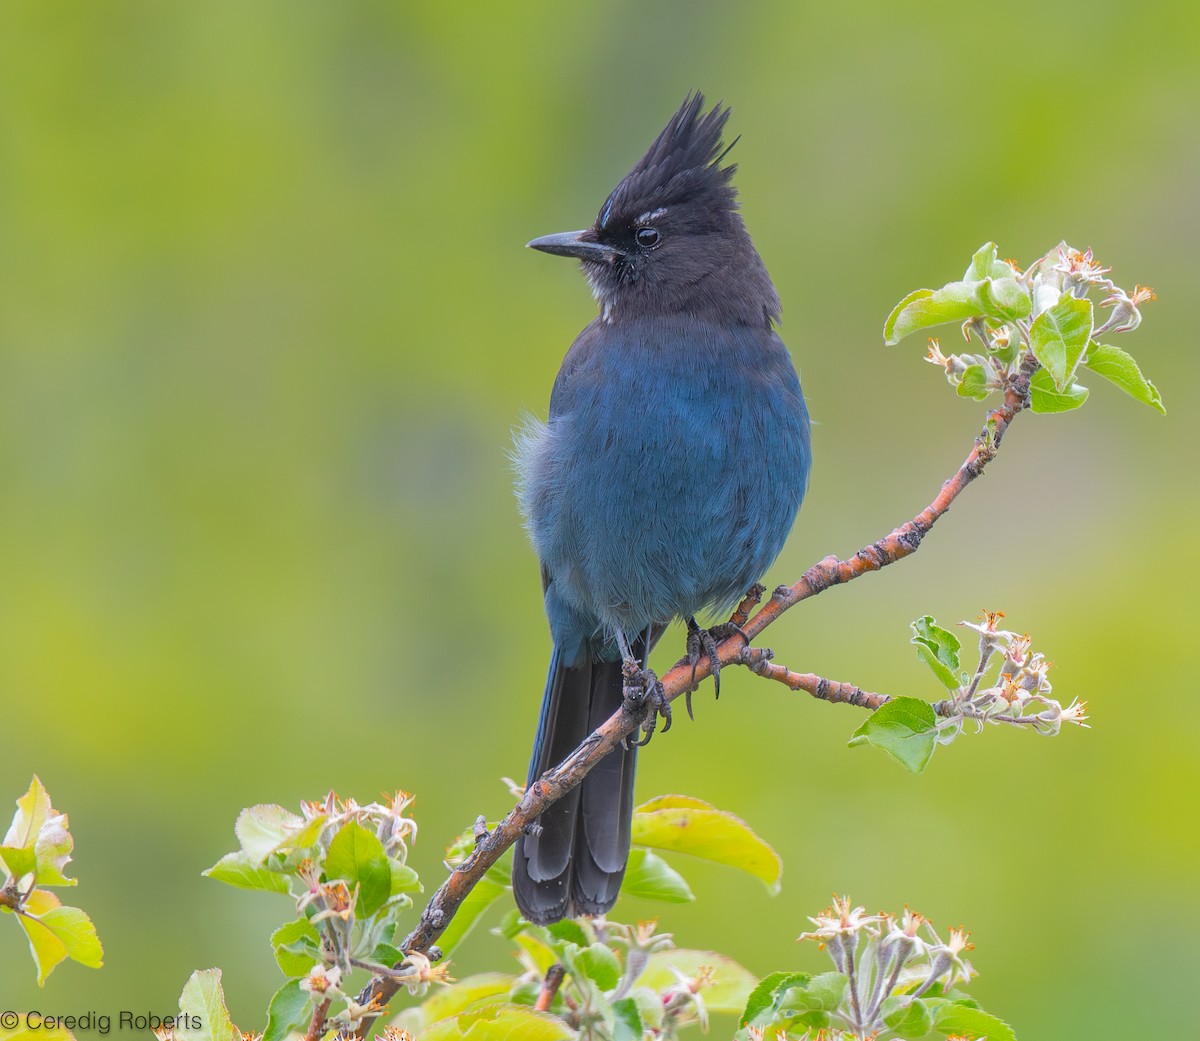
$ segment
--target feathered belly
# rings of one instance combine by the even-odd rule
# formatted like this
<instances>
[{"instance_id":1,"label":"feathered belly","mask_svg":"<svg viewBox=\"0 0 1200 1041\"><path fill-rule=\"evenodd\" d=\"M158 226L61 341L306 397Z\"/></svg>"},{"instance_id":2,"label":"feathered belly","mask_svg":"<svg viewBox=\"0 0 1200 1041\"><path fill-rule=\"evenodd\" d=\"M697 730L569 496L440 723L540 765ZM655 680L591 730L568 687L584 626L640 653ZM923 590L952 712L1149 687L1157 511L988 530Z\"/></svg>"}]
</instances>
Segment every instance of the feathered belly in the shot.
<instances>
[{"instance_id":1,"label":"feathered belly","mask_svg":"<svg viewBox=\"0 0 1200 1041\"><path fill-rule=\"evenodd\" d=\"M594 420L582 415L565 415L527 429L518 446L519 493L535 548L556 596L600 632L636 632L651 624L728 607L759 579L783 546L803 496L807 472L807 424L795 410L758 399L742 408L736 398L705 409L694 400L650 410L633 423L609 410Z\"/></svg>"}]
</instances>

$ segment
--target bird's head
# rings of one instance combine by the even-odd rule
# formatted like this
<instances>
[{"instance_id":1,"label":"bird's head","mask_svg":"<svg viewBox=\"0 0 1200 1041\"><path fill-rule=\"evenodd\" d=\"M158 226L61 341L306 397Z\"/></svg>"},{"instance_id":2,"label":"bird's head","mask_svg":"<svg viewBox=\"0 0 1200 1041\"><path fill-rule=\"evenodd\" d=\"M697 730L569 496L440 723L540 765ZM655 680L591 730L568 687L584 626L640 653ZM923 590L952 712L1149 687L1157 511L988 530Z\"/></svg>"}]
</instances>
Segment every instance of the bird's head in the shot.
<instances>
[{"instance_id":1,"label":"bird's head","mask_svg":"<svg viewBox=\"0 0 1200 1041\"><path fill-rule=\"evenodd\" d=\"M719 104L705 114L703 94L690 95L644 155L608 197L590 228L538 238L527 245L544 252L580 259L607 321L683 312L719 320L767 326L779 315L779 298L742 222L731 180L736 166L720 166L729 149L722 147L722 133L730 112Z\"/></svg>"}]
</instances>

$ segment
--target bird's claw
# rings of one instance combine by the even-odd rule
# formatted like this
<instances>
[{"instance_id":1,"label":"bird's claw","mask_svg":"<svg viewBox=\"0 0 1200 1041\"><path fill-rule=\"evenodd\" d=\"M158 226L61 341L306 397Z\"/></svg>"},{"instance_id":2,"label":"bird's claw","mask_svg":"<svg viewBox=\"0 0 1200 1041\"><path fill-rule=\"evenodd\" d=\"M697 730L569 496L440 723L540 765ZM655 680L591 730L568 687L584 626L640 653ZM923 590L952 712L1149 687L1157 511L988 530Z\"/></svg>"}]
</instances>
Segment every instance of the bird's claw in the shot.
<instances>
[{"instance_id":1,"label":"bird's claw","mask_svg":"<svg viewBox=\"0 0 1200 1041\"><path fill-rule=\"evenodd\" d=\"M639 740L628 741L631 746L638 747L648 744L656 729L658 717L662 716L665 721L662 733L666 733L672 725L670 702L666 697L663 686L654 672L648 668L642 668L635 659L630 658L625 661L623 666L624 684L623 690L625 705L632 712L644 715L639 727L645 735Z\"/></svg>"},{"instance_id":2,"label":"bird's claw","mask_svg":"<svg viewBox=\"0 0 1200 1041\"><path fill-rule=\"evenodd\" d=\"M688 633L686 645L686 658L692 669L691 678L693 687L695 683L696 670L702 656L709 659L711 673L713 677L715 698L720 696L720 673L721 667L717 651L717 644L735 635L740 635L748 646L751 640L741 626L732 621L726 622L707 629L700 628L693 618L688 618L687 623ZM691 692L689 690L686 700L689 717L692 717Z\"/></svg>"}]
</instances>

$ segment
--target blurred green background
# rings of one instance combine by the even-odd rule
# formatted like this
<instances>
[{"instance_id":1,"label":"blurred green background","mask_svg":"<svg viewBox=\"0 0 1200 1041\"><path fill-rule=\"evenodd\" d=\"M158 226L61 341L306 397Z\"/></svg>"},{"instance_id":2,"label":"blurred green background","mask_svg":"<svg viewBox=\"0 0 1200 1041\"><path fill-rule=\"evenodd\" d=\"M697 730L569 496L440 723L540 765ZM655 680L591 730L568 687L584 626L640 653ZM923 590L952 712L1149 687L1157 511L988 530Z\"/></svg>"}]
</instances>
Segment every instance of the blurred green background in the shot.
<instances>
[{"instance_id":1,"label":"blurred green background","mask_svg":"<svg viewBox=\"0 0 1200 1041\"><path fill-rule=\"evenodd\" d=\"M1095 728L1048 739L997 729L940 751L927 775L913 779L879 754L844 746L862 716L732 672L719 705L709 698L641 757L639 795L687 792L743 815L784 855L782 895L728 870L683 864L700 900L680 909L623 902L618 917L661 916L680 944L726 950L757 972L824 963L792 940L836 889L873 908L909 906L974 933L977 998L1032 1039L1177 1031L1192 1012L1197 863L1194 644L1196 349L1185 323L1194 303L1200 14L1179 4L850 5L643 3L600 4L5 3L0 14L0 794L7 805L37 771L74 826L78 889L65 894L92 912L107 952L103 971L63 965L40 993L15 923L0 922L0 1007L169 1011L193 968L220 965L236 1021L256 1029L279 978L265 939L287 901L229 890L198 874L231 847L239 807L339 792L367 800L397 786L415 791L422 830L415 866L436 886L443 846L482 813L497 817L510 803L499 777L523 777L548 655L536 566L515 511L506 449L523 412L543 413L560 357L595 306L573 265L522 250L531 236L583 226L691 87L731 103L744 215L784 299L783 335L796 356L816 424L810 497L769 583L790 579L824 553L850 553L922 508L965 454L983 415L922 361L922 338L884 350L879 330L892 305L912 288L956 279L984 240L1025 264L1064 238L1160 293L1139 332L1121 339L1165 393L1167 419L1099 384L1081 414L1020 419L997 461L911 561L797 608L767 639L783 663L887 692L937 695L908 642L907 622L928 611L948 622L999 607L1055 661L1056 691L1090 699ZM456 961L455 974L505 966L506 945L480 929ZM683 646L677 633L665 639L660 665Z\"/></svg>"}]
</instances>

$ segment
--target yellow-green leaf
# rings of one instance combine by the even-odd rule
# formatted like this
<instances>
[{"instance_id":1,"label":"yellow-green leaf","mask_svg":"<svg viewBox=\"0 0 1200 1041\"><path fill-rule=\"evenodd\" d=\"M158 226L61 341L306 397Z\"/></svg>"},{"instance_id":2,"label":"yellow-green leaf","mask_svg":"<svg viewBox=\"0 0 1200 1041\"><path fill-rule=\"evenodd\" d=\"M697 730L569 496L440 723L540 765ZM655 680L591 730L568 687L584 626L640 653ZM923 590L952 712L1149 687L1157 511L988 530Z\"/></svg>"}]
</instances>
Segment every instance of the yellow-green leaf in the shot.
<instances>
[{"instance_id":1,"label":"yellow-green leaf","mask_svg":"<svg viewBox=\"0 0 1200 1041\"><path fill-rule=\"evenodd\" d=\"M544 976L546 971L558 960L557 953L548 945L530 931L525 931L514 936L513 940L524 952L525 956L522 960L522 964L527 966L531 963L538 976Z\"/></svg>"},{"instance_id":2,"label":"yellow-green leaf","mask_svg":"<svg viewBox=\"0 0 1200 1041\"><path fill-rule=\"evenodd\" d=\"M32 1025L26 1023L25 1017L21 1016L15 1028L9 1030L0 1025L0 1041L76 1041L75 1034L61 1026L41 1025L35 1017L32 1021Z\"/></svg>"},{"instance_id":3,"label":"yellow-green leaf","mask_svg":"<svg viewBox=\"0 0 1200 1041\"><path fill-rule=\"evenodd\" d=\"M18 915L18 922L25 933L38 971L38 985L43 986L46 979L56 966L68 957L66 946L54 932L37 920L42 915L61 906L59 899L48 891L34 890L23 905L27 914Z\"/></svg>"},{"instance_id":4,"label":"yellow-green leaf","mask_svg":"<svg viewBox=\"0 0 1200 1041\"><path fill-rule=\"evenodd\" d=\"M443 951L447 955L459 945L485 911L508 891L508 887L485 876L466 897L444 933L440 937L438 942Z\"/></svg>"},{"instance_id":5,"label":"yellow-green leaf","mask_svg":"<svg viewBox=\"0 0 1200 1041\"><path fill-rule=\"evenodd\" d=\"M570 1041L576 1034L560 1018L525 1007L509 1004L496 1004L477 1009L437 1023L422 1033L420 1041Z\"/></svg>"},{"instance_id":6,"label":"yellow-green leaf","mask_svg":"<svg viewBox=\"0 0 1200 1041\"><path fill-rule=\"evenodd\" d=\"M88 967L99 968L103 962L103 951L94 926L87 914L77 907L61 906L50 910L40 916L41 923L51 930L64 946L68 957Z\"/></svg>"},{"instance_id":7,"label":"yellow-green leaf","mask_svg":"<svg viewBox=\"0 0 1200 1041\"><path fill-rule=\"evenodd\" d=\"M760 879L773 894L779 891L783 863L778 854L741 819L700 800L684 796L668 795L651 800L634 810L632 840L637 845L650 848L685 853L715 862L739 868Z\"/></svg>"},{"instance_id":8,"label":"yellow-green leaf","mask_svg":"<svg viewBox=\"0 0 1200 1041\"><path fill-rule=\"evenodd\" d=\"M424 1027L486 1005L504 1002L515 982L515 976L499 973L485 973L466 977L448 986L434 989L420 1006L404 1010L392 1023L397 1027L419 1033Z\"/></svg>"},{"instance_id":9,"label":"yellow-green leaf","mask_svg":"<svg viewBox=\"0 0 1200 1041\"><path fill-rule=\"evenodd\" d=\"M4 847L31 848L35 843L42 824L52 815L53 811L49 794L35 774L27 792L16 800L17 811L3 842Z\"/></svg>"}]
</instances>

